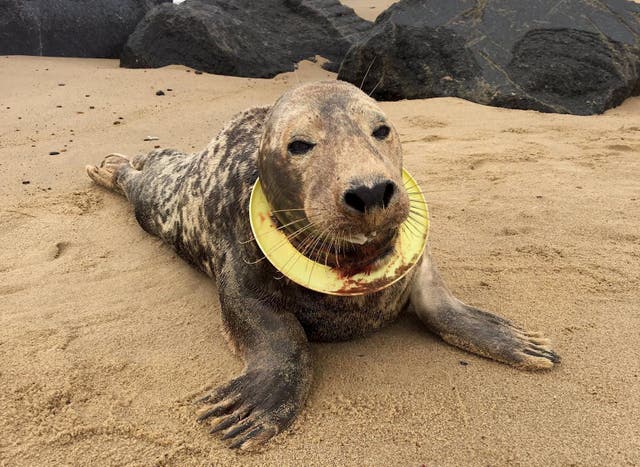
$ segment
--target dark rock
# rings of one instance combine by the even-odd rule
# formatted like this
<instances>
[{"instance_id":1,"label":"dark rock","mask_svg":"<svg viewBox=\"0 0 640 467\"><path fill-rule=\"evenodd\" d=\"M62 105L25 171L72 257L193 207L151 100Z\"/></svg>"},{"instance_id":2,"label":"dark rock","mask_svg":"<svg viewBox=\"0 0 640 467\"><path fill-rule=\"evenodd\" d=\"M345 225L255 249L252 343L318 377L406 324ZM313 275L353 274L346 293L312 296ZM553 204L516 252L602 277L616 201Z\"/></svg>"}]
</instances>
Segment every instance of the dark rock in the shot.
<instances>
[{"instance_id":1,"label":"dark rock","mask_svg":"<svg viewBox=\"0 0 640 467\"><path fill-rule=\"evenodd\" d=\"M583 115L599 113L618 105L627 97L640 94L640 4L624 0L531 0L524 2L509 0L402 0L380 15L369 33L361 42L350 49L341 66L339 78L360 86L379 100L391 100L451 96L464 98L479 103L503 107Z\"/></svg>"},{"instance_id":2,"label":"dark rock","mask_svg":"<svg viewBox=\"0 0 640 467\"><path fill-rule=\"evenodd\" d=\"M159 90L154 93L158 96L163 96L165 95L164 91L160 90Z\"/></svg>"},{"instance_id":3,"label":"dark rock","mask_svg":"<svg viewBox=\"0 0 640 467\"><path fill-rule=\"evenodd\" d=\"M61 153L57 151L52 151L48 153L50 154L49 155L58 155Z\"/></svg>"},{"instance_id":4,"label":"dark rock","mask_svg":"<svg viewBox=\"0 0 640 467\"><path fill-rule=\"evenodd\" d=\"M188 0L180 5L162 5L149 12L130 37L121 56L121 66L135 68L160 67L172 64L180 64L211 73L251 77L271 77L279 73L294 70L294 64L303 59L320 55L333 62L328 66L335 68L348 50L372 24L360 18L351 9L344 6L337 0L233 0Z\"/></svg>"},{"instance_id":5,"label":"dark rock","mask_svg":"<svg viewBox=\"0 0 640 467\"><path fill-rule=\"evenodd\" d=\"M17 54L24 55L114 58L118 57L128 37L135 28L137 24L152 7L171 0L0 0L0 54L5 55Z\"/></svg>"}]
</instances>

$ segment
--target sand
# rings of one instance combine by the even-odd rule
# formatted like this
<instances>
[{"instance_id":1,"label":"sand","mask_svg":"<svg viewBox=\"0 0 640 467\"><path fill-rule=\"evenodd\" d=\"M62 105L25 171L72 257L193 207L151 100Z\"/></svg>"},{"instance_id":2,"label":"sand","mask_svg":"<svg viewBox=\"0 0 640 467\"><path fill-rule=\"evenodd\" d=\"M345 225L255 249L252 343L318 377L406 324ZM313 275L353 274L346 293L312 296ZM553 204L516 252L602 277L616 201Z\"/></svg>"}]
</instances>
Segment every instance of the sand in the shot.
<instances>
[{"instance_id":1,"label":"sand","mask_svg":"<svg viewBox=\"0 0 640 467\"><path fill-rule=\"evenodd\" d=\"M298 72L263 80L198 75L178 65L158 70L124 70L111 60L0 57L0 450L1 465L547 465L640 465L640 230L640 98L634 98L601 116L579 117L491 108L452 98L382 103L403 137L406 165L426 191L432 215L431 247L452 290L464 300L493 311L552 338L564 361L551 372L524 373L450 347L429 333L411 315L369 338L338 344L314 344L315 383L306 407L294 426L260 452L241 455L228 450L195 421L194 398L236 374L242 367L223 341L215 286L138 226L126 201L91 184L83 168L113 151L136 155L159 146L199 151L232 115L249 106L267 104L299 81L335 78L316 64L303 61Z\"/></svg>"}]
</instances>

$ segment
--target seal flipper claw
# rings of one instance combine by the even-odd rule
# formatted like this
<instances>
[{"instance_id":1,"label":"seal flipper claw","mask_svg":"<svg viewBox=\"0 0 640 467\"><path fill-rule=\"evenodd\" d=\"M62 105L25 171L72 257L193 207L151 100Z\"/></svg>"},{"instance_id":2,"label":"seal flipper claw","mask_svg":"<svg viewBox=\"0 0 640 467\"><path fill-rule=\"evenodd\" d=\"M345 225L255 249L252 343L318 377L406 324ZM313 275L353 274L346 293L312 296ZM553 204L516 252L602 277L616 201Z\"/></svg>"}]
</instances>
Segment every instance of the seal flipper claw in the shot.
<instances>
[{"instance_id":1,"label":"seal flipper claw","mask_svg":"<svg viewBox=\"0 0 640 467\"><path fill-rule=\"evenodd\" d=\"M520 369L531 370L548 369L560 362L560 357L552 350L550 341L537 332L528 332L505 319L463 303L454 297L444 284L438 273L429 253L425 254L414 284L411 296L411 304L418 317L432 330L450 344L479 355L509 364Z\"/></svg>"},{"instance_id":2,"label":"seal flipper claw","mask_svg":"<svg viewBox=\"0 0 640 467\"><path fill-rule=\"evenodd\" d=\"M236 436L245 431L252 426L251 422L247 421L235 425L225 432L221 439L225 440L236 437ZM254 431L261 427L257 427L250 431Z\"/></svg>"},{"instance_id":3,"label":"seal flipper claw","mask_svg":"<svg viewBox=\"0 0 640 467\"><path fill-rule=\"evenodd\" d=\"M220 274L216 275L219 290L224 290L220 297L224 327L231 343L245 361L245 371L201 400L208 406L198 419L203 420L216 416L210 432L219 435L224 440L229 440L238 447L251 440L253 445L264 443L291 424L304 404L309 391L312 373L307 339L303 328L292 313L273 309L270 302L240 294L239 282L232 264L240 264L236 258L219 267Z\"/></svg>"},{"instance_id":4,"label":"seal flipper claw","mask_svg":"<svg viewBox=\"0 0 640 467\"><path fill-rule=\"evenodd\" d=\"M229 444L229 448L247 450L263 444L278 433L273 427L267 428L259 426L246 433L241 435L235 439Z\"/></svg>"}]
</instances>

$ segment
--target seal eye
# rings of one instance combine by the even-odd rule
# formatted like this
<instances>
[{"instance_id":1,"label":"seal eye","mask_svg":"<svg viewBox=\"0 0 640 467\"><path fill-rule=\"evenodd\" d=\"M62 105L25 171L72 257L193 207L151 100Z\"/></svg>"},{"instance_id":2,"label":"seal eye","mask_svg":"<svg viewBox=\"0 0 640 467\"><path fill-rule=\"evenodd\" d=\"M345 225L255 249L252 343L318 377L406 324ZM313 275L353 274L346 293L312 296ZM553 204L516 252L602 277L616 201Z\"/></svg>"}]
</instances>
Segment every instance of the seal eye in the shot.
<instances>
[{"instance_id":1,"label":"seal eye","mask_svg":"<svg viewBox=\"0 0 640 467\"><path fill-rule=\"evenodd\" d=\"M288 150L291 154L296 155L301 155L306 153L310 151L315 145L315 144L299 140L291 142L288 146Z\"/></svg>"},{"instance_id":2,"label":"seal eye","mask_svg":"<svg viewBox=\"0 0 640 467\"><path fill-rule=\"evenodd\" d=\"M385 125L381 125L373 131L372 135L377 139L379 140L383 140L387 138L390 132L390 128L389 127Z\"/></svg>"}]
</instances>

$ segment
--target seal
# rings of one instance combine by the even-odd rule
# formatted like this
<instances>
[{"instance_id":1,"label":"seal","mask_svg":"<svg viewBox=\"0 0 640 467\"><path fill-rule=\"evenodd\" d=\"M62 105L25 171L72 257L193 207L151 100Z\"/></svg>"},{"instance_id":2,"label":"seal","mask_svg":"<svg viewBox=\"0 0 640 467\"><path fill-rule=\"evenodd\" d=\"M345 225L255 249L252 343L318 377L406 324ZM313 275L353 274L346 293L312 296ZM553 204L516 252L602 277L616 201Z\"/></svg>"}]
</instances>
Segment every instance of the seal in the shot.
<instances>
[{"instance_id":1,"label":"seal","mask_svg":"<svg viewBox=\"0 0 640 467\"><path fill-rule=\"evenodd\" d=\"M441 279L428 247L416 262L403 271L401 278L355 295L344 296L318 292L293 281L272 265L253 237L250 218L250 200L258 178L276 229L298 254L350 277L378 270L403 251L398 250L400 226L423 212L416 209L415 188L407 188L403 180L402 150L399 135L376 102L355 87L339 80L301 85L285 93L270 107L255 107L237 115L201 153L185 154L175 150L159 150L130 159L118 153L107 156L99 166L87 166L88 175L98 184L125 195L133 207L140 227L171 245L179 255L216 280L224 330L231 347L245 363L243 372L201 399L198 421L205 422L233 448L248 449L265 442L288 427L302 408L311 388L312 364L308 342L344 340L366 335L393 321L405 309L415 313L428 328L448 343L474 353L527 370L548 369L560 360L547 339L495 315L466 304L455 298Z\"/></svg>"}]
</instances>

